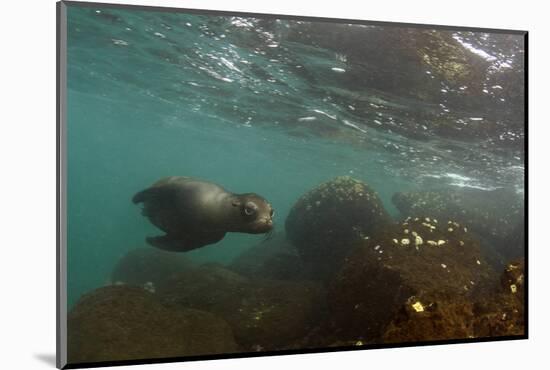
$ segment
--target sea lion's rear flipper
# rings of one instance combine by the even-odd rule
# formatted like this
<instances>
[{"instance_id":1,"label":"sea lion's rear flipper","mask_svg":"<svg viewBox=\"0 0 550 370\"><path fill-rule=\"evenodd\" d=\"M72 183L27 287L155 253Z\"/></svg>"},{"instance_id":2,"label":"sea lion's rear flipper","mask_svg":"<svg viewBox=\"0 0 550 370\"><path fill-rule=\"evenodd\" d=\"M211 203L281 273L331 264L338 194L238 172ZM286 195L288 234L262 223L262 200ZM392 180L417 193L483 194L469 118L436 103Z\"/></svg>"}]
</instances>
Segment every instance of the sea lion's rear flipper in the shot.
<instances>
[{"instance_id":1,"label":"sea lion's rear flipper","mask_svg":"<svg viewBox=\"0 0 550 370\"><path fill-rule=\"evenodd\" d=\"M173 193L173 189L169 187L151 187L146 189L135 194L132 198L132 202L135 204L139 203L143 203L155 200L157 201L165 199L171 197Z\"/></svg>"},{"instance_id":2,"label":"sea lion's rear flipper","mask_svg":"<svg viewBox=\"0 0 550 370\"><path fill-rule=\"evenodd\" d=\"M166 212L176 212L173 206L174 200L174 194L177 190L170 186L163 186L157 187L153 186L137 193L133 196L132 201L134 204L143 203L142 215L147 217L157 215L166 214ZM172 219L176 216L170 214L164 218ZM155 225L159 226L159 225L152 220Z\"/></svg>"},{"instance_id":3,"label":"sea lion's rear flipper","mask_svg":"<svg viewBox=\"0 0 550 370\"><path fill-rule=\"evenodd\" d=\"M147 237L146 241L151 245L162 250L176 252L186 252L206 245L215 243L221 240L225 236L225 232L220 233L199 233L182 236L178 235L168 235L153 237Z\"/></svg>"},{"instance_id":4,"label":"sea lion's rear flipper","mask_svg":"<svg viewBox=\"0 0 550 370\"><path fill-rule=\"evenodd\" d=\"M165 200L172 201L174 196L181 189L181 185L190 179L187 177L183 177L174 176L170 177L163 178L154 183L151 187L137 193L133 196L132 201L134 204L147 202L150 201L157 201L157 202Z\"/></svg>"}]
</instances>

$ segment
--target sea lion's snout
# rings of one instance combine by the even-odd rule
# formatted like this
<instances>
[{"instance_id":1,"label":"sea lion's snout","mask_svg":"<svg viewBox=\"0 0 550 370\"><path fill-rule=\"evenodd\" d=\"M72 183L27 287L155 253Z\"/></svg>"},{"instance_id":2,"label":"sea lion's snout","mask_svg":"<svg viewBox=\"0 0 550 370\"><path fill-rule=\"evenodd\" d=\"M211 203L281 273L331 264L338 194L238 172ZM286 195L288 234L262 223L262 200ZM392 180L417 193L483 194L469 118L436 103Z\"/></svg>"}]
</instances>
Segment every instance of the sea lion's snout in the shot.
<instances>
[{"instance_id":1,"label":"sea lion's snout","mask_svg":"<svg viewBox=\"0 0 550 370\"><path fill-rule=\"evenodd\" d=\"M273 228L273 224L272 220L259 220L253 225L251 225L249 232L250 233L257 234L261 234L270 232Z\"/></svg>"},{"instance_id":2,"label":"sea lion's snout","mask_svg":"<svg viewBox=\"0 0 550 370\"><path fill-rule=\"evenodd\" d=\"M270 208L268 211L258 216L249 226L252 233L266 233L270 232L273 228L273 217L272 219L273 212Z\"/></svg>"},{"instance_id":3,"label":"sea lion's snout","mask_svg":"<svg viewBox=\"0 0 550 370\"><path fill-rule=\"evenodd\" d=\"M261 225L263 225L265 232L271 231L273 228L273 221L271 217L267 218L264 218L260 220L259 221Z\"/></svg>"},{"instance_id":4,"label":"sea lion's snout","mask_svg":"<svg viewBox=\"0 0 550 370\"><path fill-rule=\"evenodd\" d=\"M240 201L234 201L233 204L242 207L241 212L243 219L248 221L245 225L245 232L257 234L270 232L273 228L273 221L274 211L270 203L262 197L253 193L249 193L240 196Z\"/></svg>"}]
</instances>

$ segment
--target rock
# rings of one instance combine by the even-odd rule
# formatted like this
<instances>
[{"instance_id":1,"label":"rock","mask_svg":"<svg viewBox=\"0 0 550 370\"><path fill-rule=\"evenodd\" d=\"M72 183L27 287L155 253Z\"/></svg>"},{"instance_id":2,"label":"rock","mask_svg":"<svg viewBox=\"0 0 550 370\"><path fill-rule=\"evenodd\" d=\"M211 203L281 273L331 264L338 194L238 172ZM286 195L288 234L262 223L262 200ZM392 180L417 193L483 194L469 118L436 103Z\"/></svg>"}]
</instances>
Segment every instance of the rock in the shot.
<instances>
[{"instance_id":1,"label":"rock","mask_svg":"<svg viewBox=\"0 0 550 370\"><path fill-rule=\"evenodd\" d=\"M377 230L390 222L390 218L376 192L365 183L347 176L335 178L316 187L299 198L292 208L285 222L285 227L288 239L292 242L313 278L326 280L338 269L343 259L350 250L353 243L368 237Z\"/></svg>"},{"instance_id":2,"label":"rock","mask_svg":"<svg viewBox=\"0 0 550 370\"><path fill-rule=\"evenodd\" d=\"M525 311L524 307L525 303L524 286L524 260L522 259L510 263L506 266L500 280L500 284L493 294L487 295L486 299L481 299L476 306L476 319L474 323L475 333L475 337L489 337L525 335Z\"/></svg>"},{"instance_id":3,"label":"rock","mask_svg":"<svg viewBox=\"0 0 550 370\"><path fill-rule=\"evenodd\" d=\"M474 304L470 301L460 297L456 299L446 297L434 301L424 307L420 301L415 298L409 300L399 308L389 325L385 328L381 338L384 343L399 343L474 338L474 328L473 323L474 315L473 310Z\"/></svg>"},{"instance_id":4,"label":"rock","mask_svg":"<svg viewBox=\"0 0 550 370\"><path fill-rule=\"evenodd\" d=\"M501 276L501 291L506 294L510 294L518 300L523 303L524 299L525 269L525 263L524 259L520 259L510 263L505 267L504 271Z\"/></svg>"},{"instance_id":5,"label":"rock","mask_svg":"<svg viewBox=\"0 0 550 370\"><path fill-rule=\"evenodd\" d=\"M403 217L415 215L428 214L438 219L444 220L453 219L465 226L471 231L476 233L487 249L485 255L488 260L497 268L504 266L505 262L523 256L525 247L523 235L524 223L524 215L523 198L514 192L501 189L486 191L474 189L458 189L417 192L394 193L392 200Z\"/></svg>"},{"instance_id":6,"label":"rock","mask_svg":"<svg viewBox=\"0 0 550 370\"><path fill-rule=\"evenodd\" d=\"M303 264L294 246L290 244L283 232L275 235L270 239L262 242L246 250L234 260L228 267L231 270L250 278L257 278L281 280L303 280L305 273Z\"/></svg>"},{"instance_id":7,"label":"rock","mask_svg":"<svg viewBox=\"0 0 550 370\"><path fill-rule=\"evenodd\" d=\"M414 303L418 309L422 308L427 321L417 327L418 331L432 319L439 320L439 326L452 325L445 333L461 333L445 315L453 311L467 312L475 297L484 294L497 279L496 275L481 255L479 242L457 222L418 217L387 227L366 241L347 257L343 266L331 283L327 296L333 332L343 341L358 341L378 343L389 338L401 338L387 333L383 340L384 329L394 320L406 321ZM410 332L411 338L428 334ZM452 302L454 306L450 308L446 302ZM408 239L410 243L402 243L403 239Z\"/></svg>"},{"instance_id":8,"label":"rock","mask_svg":"<svg viewBox=\"0 0 550 370\"><path fill-rule=\"evenodd\" d=\"M306 335L323 311L322 291L318 285L306 282L295 282L261 279L250 280L220 266L211 264L202 266L194 271L181 274L163 289L158 291L166 305L178 307L189 307L211 312L225 319L231 326L237 342L245 351L292 349L295 340Z\"/></svg>"},{"instance_id":9,"label":"rock","mask_svg":"<svg viewBox=\"0 0 550 370\"><path fill-rule=\"evenodd\" d=\"M68 355L69 363L77 363L189 356L236 352L238 349L229 326L225 321L210 313L193 309L184 308L177 310L163 306L155 295L137 287L123 286L110 286L97 289L83 296L68 314Z\"/></svg>"},{"instance_id":10,"label":"rock","mask_svg":"<svg viewBox=\"0 0 550 370\"><path fill-rule=\"evenodd\" d=\"M131 285L142 286L151 282L153 286L157 287L161 285L175 274L188 269L193 268L193 263L182 254L163 251L156 248L148 247L132 249L127 253L118 261L113 270L111 276L111 282L114 284L122 283Z\"/></svg>"}]
</instances>

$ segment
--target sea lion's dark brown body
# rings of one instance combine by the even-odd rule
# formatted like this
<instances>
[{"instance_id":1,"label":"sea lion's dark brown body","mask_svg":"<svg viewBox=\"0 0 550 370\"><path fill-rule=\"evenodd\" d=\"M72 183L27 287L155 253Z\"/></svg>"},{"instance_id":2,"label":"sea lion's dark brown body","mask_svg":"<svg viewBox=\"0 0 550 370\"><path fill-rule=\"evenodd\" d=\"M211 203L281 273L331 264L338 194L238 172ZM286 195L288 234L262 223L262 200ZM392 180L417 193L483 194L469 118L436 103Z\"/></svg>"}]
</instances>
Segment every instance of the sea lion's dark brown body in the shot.
<instances>
[{"instance_id":1,"label":"sea lion's dark brown body","mask_svg":"<svg viewBox=\"0 0 550 370\"><path fill-rule=\"evenodd\" d=\"M187 251L220 241L227 232L239 232L255 234L269 232L272 228L273 208L263 197L253 193L235 194L227 191L219 185L212 183L188 177L167 177L158 181L148 188L136 194L131 200L135 203L143 203L143 215L149 218L152 224L164 231L167 235L147 238L148 243L161 249L172 251Z\"/></svg>"}]
</instances>

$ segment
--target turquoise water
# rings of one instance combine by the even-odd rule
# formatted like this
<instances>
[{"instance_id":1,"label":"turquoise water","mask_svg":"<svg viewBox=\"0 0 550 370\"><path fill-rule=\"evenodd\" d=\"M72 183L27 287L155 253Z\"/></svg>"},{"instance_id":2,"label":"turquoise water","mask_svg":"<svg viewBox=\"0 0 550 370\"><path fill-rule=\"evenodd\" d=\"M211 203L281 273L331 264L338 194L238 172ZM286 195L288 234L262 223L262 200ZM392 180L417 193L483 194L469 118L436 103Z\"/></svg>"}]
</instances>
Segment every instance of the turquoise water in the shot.
<instances>
[{"instance_id":1,"label":"turquoise water","mask_svg":"<svg viewBox=\"0 0 550 370\"><path fill-rule=\"evenodd\" d=\"M433 62L415 65L404 59L382 59L405 50L390 43L375 48L391 50L381 55L362 53L359 41L365 32L381 32L379 27L324 25L325 34L306 22L282 21L109 9L70 7L68 14L68 298L70 306L84 293L107 283L114 265L128 250L145 245L145 237L159 233L130 201L132 196L163 176L192 176L215 182L236 193L255 192L270 200L275 209L275 228L283 231L285 217L298 197L313 187L336 176L349 175L368 183L379 193L390 214L397 215L390 198L396 191L419 190L431 185L485 189L504 187L523 192L523 97L514 95L524 69L517 49L523 49L520 36L488 38L487 34L451 32L464 54L485 64L486 84L478 87L479 78L458 76L447 73ZM263 238L257 235L229 234L221 242L188 253L196 260L227 263ZM463 93L476 87L481 95ZM335 32L346 40L335 40ZM472 80L472 86L462 84Z\"/></svg>"}]
</instances>

